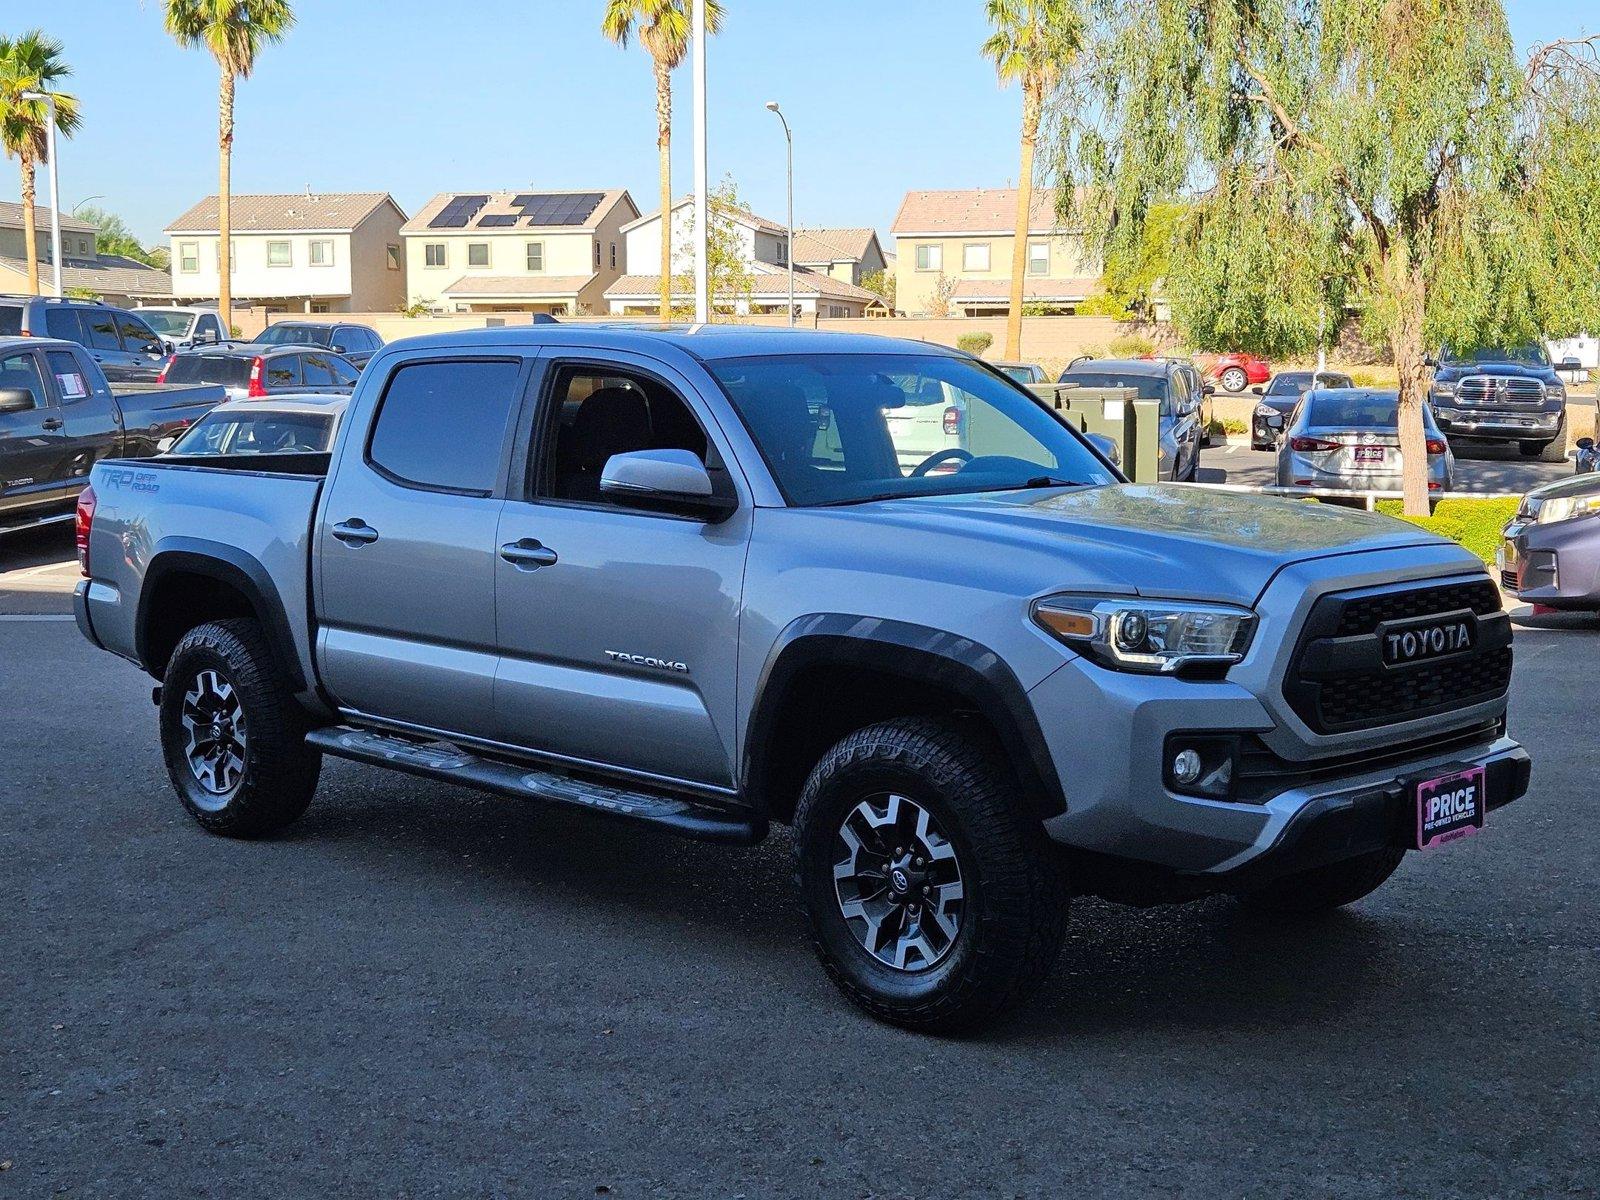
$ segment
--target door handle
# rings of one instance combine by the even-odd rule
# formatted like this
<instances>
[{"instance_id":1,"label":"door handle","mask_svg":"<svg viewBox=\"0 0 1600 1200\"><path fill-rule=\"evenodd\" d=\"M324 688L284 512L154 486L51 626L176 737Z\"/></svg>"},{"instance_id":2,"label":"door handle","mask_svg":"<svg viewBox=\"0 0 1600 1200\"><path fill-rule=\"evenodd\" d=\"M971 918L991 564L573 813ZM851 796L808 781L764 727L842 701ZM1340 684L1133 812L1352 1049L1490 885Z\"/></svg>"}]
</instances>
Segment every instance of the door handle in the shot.
<instances>
[{"instance_id":1,"label":"door handle","mask_svg":"<svg viewBox=\"0 0 1600 1200\"><path fill-rule=\"evenodd\" d=\"M500 549L500 557L520 570L529 571L555 564L558 560L557 553L534 539L524 538L517 542L504 544Z\"/></svg>"},{"instance_id":2,"label":"door handle","mask_svg":"<svg viewBox=\"0 0 1600 1200\"><path fill-rule=\"evenodd\" d=\"M379 536L378 532L359 518L351 518L345 522L332 526L331 534L345 544L353 546L375 542Z\"/></svg>"},{"instance_id":3,"label":"door handle","mask_svg":"<svg viewBox=\"0 0 1600 1200\"><path fill-rule=\"evenodd\" d=\"M47 431L53 431L63 429L64 422L59 418L50 417L43 420L41 424L43 429Z\"/></svg>"}]
</instances>

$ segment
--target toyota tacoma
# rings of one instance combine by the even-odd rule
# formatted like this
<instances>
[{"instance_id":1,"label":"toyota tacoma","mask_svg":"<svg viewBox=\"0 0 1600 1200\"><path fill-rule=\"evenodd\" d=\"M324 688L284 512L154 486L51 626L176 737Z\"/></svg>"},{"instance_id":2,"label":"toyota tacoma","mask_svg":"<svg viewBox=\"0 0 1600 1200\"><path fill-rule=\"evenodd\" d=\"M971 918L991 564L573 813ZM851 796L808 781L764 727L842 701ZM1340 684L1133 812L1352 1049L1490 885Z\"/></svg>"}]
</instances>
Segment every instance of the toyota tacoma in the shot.
<instances>
[{"instance_id":1,"label":"toyota tacoma","mask_svg":"<svg viewBox=\"0 0 1600 1200\"><path fill-rule=\"evenodd\" d=\"M788 824L803 914L823 966L849 998L880 1018L929 1031L973 1025L1030 991L1057 959L1073 894L1149 905L1225 893L1268 913L1308 913L1354 902L1383 883L1406 854L1465 838L1528 787L1530 758L1505 732L1512 628L1482 563L1456 545L1384 516L1178 485L1133 485L1027 390L970 356L917 342L805 331L543 325L435 335L385 346L364 371L330 453L100 464L79 513L85 576L74 599L81 632L154 678L161 752L178 798L205 830L240 838L273 833L306 811L326 755L740 846ZM897 413L933 393L960 399L958 435L911 463L895 432Z\"/></svg>"}]
</instances>

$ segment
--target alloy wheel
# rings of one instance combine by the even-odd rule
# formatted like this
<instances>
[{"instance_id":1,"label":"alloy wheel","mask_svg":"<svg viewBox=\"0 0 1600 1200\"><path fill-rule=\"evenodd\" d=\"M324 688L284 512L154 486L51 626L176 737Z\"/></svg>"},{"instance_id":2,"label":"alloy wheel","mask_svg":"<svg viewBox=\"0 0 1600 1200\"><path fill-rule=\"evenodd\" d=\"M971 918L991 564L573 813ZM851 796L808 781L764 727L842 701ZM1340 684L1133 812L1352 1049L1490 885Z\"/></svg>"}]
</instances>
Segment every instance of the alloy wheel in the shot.
<instances>
[{"instance_id":1,"label":"alloy wheel","mask_svg":"<svg viewBox=\"0 0 1600 1200\"><path fill-rule=\"evenodd\" d=\"M231 795L243 778L247 740L244 712L235 687L216 670L208 669L197 673L183 700L181 721L186 734L185 757L196 780L209 794L221 798Z\"/></svg>"},{"instance_id":2,"label":"alloy wheel","mask_svg":"<svg viewBox=\"0 0 1600 1200\"><path fill-rule=\"evenodd\" d=\"M906 796L886 793L866 797L845 813L835 841L834 882L839 911L859 944L880 963L900 971L913 972L932 968L950 952L960 932L964 911L964 881L955 848L926 808Z\"/></svg>"}]
</instances>

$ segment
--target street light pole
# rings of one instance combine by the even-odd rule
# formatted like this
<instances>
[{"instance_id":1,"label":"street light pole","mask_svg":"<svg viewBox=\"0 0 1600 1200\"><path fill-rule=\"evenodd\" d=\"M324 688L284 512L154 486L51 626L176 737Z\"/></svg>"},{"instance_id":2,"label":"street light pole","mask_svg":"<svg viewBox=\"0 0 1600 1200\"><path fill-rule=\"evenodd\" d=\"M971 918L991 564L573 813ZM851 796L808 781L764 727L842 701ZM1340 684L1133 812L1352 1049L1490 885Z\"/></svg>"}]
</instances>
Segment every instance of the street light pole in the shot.
<instances>
[{"instance_id":1,"label":"street light pole","mask_svg":"<svg viewBox=\"0 0 1600 1200\"><path fill-rule=\"evenodd\" d=\"M56 100L53 94L44 92L26 92L21 95L24 100L42 101L47 104L49 111L47 130L47 153L51 192L51 227L54 293L57 298L64 296L63 279L63 251L60 228L60 203L57 162L56 139Z\"/></svg>"},{"instance_id":2,"label":"street light pole","mask_svg":"<svg viewBox=\"0 0 1600 1200\"><path fill-rule=\"evenodd\" d=\"M779 117L786 139L786 178L788 241L786 257L788 269L788 325L793 328L795 321L794 274L793 170L793 152L792 133L785 116L776 101L768 101L765 107Z\"/></svg>"},{"instance_id":3,"label":"street light pole","mask_svg":"<svg viewBox=\"0 0 1600 1200\"><path fill-rule=\"evenodd\" d=\"M706 62L706 25L705 0L692 0L692 70L694 86L693 111L693 152L695 239L694 251L695 273L695 319L697 323L709 323L711 307L708 248L710 211L708 192ZM665 227L669 214L663 214L663 236L667 236Z\"/></svg>"}]
</instances>

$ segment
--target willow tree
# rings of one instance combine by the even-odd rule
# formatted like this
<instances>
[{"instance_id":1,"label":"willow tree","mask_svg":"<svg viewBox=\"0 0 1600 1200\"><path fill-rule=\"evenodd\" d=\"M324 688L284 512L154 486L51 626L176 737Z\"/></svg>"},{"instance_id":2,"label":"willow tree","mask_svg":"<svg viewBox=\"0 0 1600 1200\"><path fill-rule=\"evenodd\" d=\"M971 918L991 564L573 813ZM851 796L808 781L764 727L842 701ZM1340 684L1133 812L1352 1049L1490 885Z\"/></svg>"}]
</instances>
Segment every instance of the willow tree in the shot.
<instances>
[{"instance_id":1,"label":"willow tree","mask_svg":"<svg viewBox=\"0 0 1600 1200\"><path fill-rule=\"evenodd\" d=\"M1077 54L1081 44L1082 22L1078 0L987 0L987 16L994 30L982 46L982 53L993 61L1001 84L1018 81L1022 89L1019 174L1006 334L1005 357L1014 360L1021 357L1021 331L1024 303L1024 284L1031 219L1034 166L1039 128L1046 100Z\"/></svg>"},{"instance_id":2,"label":"willow tree","mask_svg":"<svg viewBox=\"0 0 1600 1200\"><path fill-rule=\"evenodd\" d=\"M295 21L289 0L166 0L165 29L185 48L203 48L211 53L219 66L219 177L218 210L219 313L224 327L231 328L231 161L235 121L234 113L236 82L252 74L257 56L264 45L280 41Z\"/></svg>"},{"instance_id":3,"label":"willow tree","mask_svg":"<svg viewBox=\"0 0 1600 1200\"><path fill-rule=\"evenodd\" d=\"M1480 346L1600 327L1600 224L1591 217L1600 183L1600 79L1592 40L1554 43L1519 61L1501 0L1096 0L1085 67L1061 89L1054 112L1051 168L1064 184L1090 184L1092 225L1111 247L1134 242L1154 203L1180 192L1191 197L1167 280L1174 320L1195 347L1289 354L1309 350L1353 311L1367 337L1390 348L1397 366L1406 512L1428 511L1423 410L1429 384L1427 353L1435 345Z\"/></svg>"},{"instance_id":4,"label":"willow tree","mask_svg":"<svg viewBox=\"0 0 1600 1200\"><path fill-rule=\"evenodd\" d=\"M673 273L672 250L671 138L672 122L671 75L688 52L692 30L690 0L608 0L602 17L602 34L621 47L635 34L652 58L657 126L659 199L661 215L659 285L659 312L664 321L672 310ZM705 19L707 35L720 31L723 9L718 0L705 0Z\"/></svg>"},{"instance_id":5,"label":"willow tree","mask_svg":"<svg viewBox=\"0 0 1600 1200\"><path fill-rule=\"evenodd\" d=\"M8 156L16 157L20 164L24 249L29 293L39 295L39 263L36 242L36 167L47 160L51 108L46 100L28 97L48 92L55 97L54 115L56 131L70 137L80 122L76 98L55 90L71 70L62 58L62 44L36 29L11 39L0 35L0 142ZM52 256L61 256L63 247L52 246Z\"/></svg>"}]
</instances>

